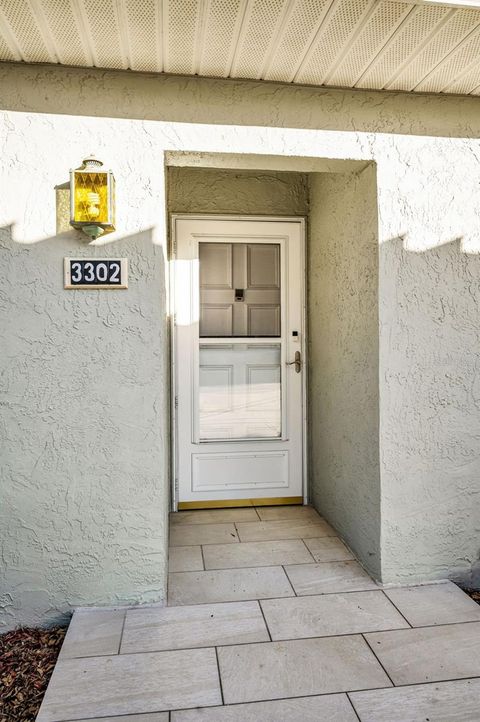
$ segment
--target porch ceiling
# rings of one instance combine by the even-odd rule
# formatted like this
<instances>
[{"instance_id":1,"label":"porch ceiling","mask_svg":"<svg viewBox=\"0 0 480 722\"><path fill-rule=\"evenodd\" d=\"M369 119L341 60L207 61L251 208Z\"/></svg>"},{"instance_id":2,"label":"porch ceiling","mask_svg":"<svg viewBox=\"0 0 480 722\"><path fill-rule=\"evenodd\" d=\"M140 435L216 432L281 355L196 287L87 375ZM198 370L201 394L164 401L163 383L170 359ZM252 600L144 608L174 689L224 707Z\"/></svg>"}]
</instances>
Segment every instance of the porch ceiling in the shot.
<instances>
[{"instance_id":1,"label":"porch ceiling","mask_svg":"<svg viewBox=\"0 0 480 722\"><path fill-rule=\"evenodd\" d=\"M480 95L480 7L454 7L439 3L423 4L393 0L162 0L0 0L0 60L46 63L216 77L241 78L323 86ZM464 5L471 4L477 0L464 0Z\"/></svg>"}]
</instances>

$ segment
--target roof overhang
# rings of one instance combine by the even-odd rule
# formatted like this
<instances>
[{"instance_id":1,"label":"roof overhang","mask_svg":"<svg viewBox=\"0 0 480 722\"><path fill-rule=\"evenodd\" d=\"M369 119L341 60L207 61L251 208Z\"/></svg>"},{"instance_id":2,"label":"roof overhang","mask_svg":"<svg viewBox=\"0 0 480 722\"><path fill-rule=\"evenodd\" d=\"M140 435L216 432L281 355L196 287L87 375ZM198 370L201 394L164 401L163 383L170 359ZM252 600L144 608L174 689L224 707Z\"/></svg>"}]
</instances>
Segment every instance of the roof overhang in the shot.
<instances>
[{"instance_id":1,"label":"roof overhang","mask_svg":"<svg viewBox=\"0 0 480 722\"><path fill-rule=\"evenodd\" d=\"M128 70L145 72L272 81L315 86L473 95L480 96L480 0L451 0L447 3L433 0L271 0L102 0L11 0L0 5L0 60Z\"/></svg>"}]
</instances>

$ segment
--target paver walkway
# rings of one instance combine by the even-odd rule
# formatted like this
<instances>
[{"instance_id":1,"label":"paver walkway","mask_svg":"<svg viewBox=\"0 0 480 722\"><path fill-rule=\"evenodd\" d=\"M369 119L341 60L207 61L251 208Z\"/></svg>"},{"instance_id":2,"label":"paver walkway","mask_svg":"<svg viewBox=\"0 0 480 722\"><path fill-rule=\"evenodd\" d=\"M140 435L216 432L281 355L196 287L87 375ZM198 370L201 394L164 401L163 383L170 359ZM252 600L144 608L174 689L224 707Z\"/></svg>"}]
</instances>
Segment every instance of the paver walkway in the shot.
<instances>
[{"instance_id":1,"label":"paver walkway","mask_svg":"<svg viewBox=\"0 0 480 722\"><path fill-rule=\"evenodd\" d=\"M188 512L171 515L169 606L106 610L80 610L75 612L38 718L39 722L102 720L106 722L324 722L480 722L480 607L452 583L382 590L364 571L330 526L309 507L274 507Z\"/></svg>"}]
</instances>

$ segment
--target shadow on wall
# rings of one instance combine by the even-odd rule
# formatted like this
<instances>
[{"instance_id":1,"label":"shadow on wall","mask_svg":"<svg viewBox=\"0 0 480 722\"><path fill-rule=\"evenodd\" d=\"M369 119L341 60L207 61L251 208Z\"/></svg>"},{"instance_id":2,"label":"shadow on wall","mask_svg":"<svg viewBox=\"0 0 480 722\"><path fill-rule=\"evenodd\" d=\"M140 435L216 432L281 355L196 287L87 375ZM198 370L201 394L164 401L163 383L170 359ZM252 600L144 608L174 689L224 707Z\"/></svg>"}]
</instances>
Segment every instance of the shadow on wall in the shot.
<instances>
[{"instance_id":1,"label":"shadow on wall","mask_svg":"<svg viewBox=\"0 0 480 722\"><path fill-rule=\"evenodd\" d=\"M0 360L3 452L2 502L0 508L3 547L1 587L9 593L0 603L5 629L20 620L25 624L56 622L74 606L164 601L166 594L166 548L168 497L168 389L165 269L163 248L152 241L152 228L123 238L110 239L109 254L129 258L129 290L63 290L63 256L105 256L105 248L81 243L73 230L26 245L12 239L12 226L0 229L0 299L3 346Z\"/></svg>"},{"instance_id":2,"label":"shadow on wall","mask_svg":"<svg viewBox=\"0 0 480 722\"><path fill-rule=\"evenodd\" d=\"M444 244L412 251L401 236L380 245L381 326L383 342L380 347L382 462L382 567L384 580L398 582L431 578L451 577L478 587L480 578L478 530L480 526L480 458L478 453L480 406L480 326L477 318L480 305L480 257L462 237Z\"/></svg>"},{"instance_id":3,"label":"shadow on wall","mask_svg":"<svg viewBox=\"0 0 480 722\"><path fill-rule=\"evenodd\" d=\"M276 83L135 73L136 72L6 63L0 63L0 108L14 111L134 119L184 123L334 130L339 131L388 133L425 136L478 138L480 131L479 99L475 97L422 95L411 93L323 88ZM55 92L45 92L49 88L54 88Z\"/></svg>"},{"instance_id":4,"label":"shadow on wall","mask_svg":"<svg viewBox=\"0 0 480 722\"><path fill-rule=\"evenodd\" d=\"M312 502L344 538L371 574L377 578L381 576L380 520L381 500L379 450L378 311L378 267L379 255L376 166L371 164L358 174L313 174L310 178L310 202L308 268L309 339L308 395L309 419L309 472Z\"/></svg>"},{"instance_id":5,"label":"shadow on wall","mask_svg":"<svg viewBox=\"0 0 480 722\"><path fill-rule=\"evenodd\" d=\"M474 256L480 255L480 238L477 234L466 237L463 233L448 240L439 241L431 232L423 233L421 228L411 232L406 232L381 242L380 245L391 244L395 244L399 246L403 252L419 254L426 253L447 246L454 247L458 252Z\"/></svg>"}]
</instances>

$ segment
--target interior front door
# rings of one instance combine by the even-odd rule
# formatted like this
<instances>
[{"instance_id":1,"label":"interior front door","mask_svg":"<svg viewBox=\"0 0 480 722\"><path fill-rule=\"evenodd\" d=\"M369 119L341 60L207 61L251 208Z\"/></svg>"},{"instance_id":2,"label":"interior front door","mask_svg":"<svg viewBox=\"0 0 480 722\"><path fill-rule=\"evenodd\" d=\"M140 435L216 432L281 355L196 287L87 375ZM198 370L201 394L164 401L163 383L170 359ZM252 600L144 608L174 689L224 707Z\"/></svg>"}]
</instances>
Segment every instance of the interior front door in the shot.
<instances>
[{"instance_id":1,"label":"interior front door","mask_svg":"<svg viewBox=\"0 0 480 722\"><path fill-rule=\"evenodd\" d=\"M174 296L175 440L175 490L179 508L186 508L256 503L300 503L303 496L303 463L304 289L304 241L302 220L264 220L177 216L173 218L174 258Z\"/></svg>"}]
</instances>

